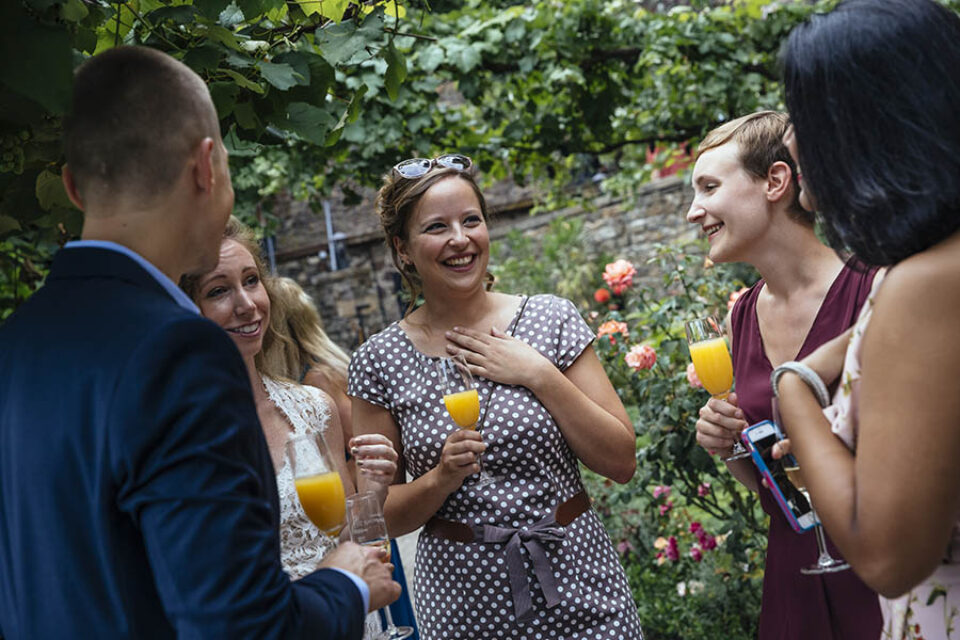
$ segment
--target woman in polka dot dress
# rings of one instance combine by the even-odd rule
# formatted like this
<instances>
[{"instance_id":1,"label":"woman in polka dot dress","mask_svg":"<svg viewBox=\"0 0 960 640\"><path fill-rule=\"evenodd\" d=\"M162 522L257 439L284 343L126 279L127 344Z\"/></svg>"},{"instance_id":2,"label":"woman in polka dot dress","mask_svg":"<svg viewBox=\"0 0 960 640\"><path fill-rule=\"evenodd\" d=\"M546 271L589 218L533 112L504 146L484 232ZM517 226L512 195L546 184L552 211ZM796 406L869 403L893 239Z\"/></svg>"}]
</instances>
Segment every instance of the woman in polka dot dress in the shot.
<instances>
[{"instance_id":1,"label":"woman in polka dot dress","mask_svg":"<svg viewBox=\"0 0 960 640\"><path fill-rule=\"evenodd\" d=\"M570 302L551 295L513 296L488 291L489 237L484 199L472 177L470 158L455 155L401 162L386 177L376 203L392 257L415 301L421 294L424 303L362 345L351 362L348 393L352 396L355 429L387 435L401 454L401 465L384 507L392 535L401 535L425 525L417 550L414 584L418 623L424 640L509 638L524 639L638 640L643 636L625 576L609 539L583 490L577 461L618 482L627 482L636 470L634 430L591 345L594 336ZM462 352L478 382L482 431L460 430L446 412L433 361ZM481 452L485 469L498 480L484 488L475 487Z\"/></svg>"}]
</instances>

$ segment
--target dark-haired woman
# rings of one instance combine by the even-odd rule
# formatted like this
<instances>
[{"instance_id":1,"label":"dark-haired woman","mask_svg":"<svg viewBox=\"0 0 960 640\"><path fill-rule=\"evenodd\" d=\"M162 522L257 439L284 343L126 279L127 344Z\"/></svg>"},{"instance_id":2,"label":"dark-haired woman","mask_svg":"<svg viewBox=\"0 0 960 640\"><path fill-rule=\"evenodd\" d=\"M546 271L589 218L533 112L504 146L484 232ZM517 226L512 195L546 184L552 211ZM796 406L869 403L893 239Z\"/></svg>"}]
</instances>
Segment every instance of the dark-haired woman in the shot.
<instances>
[{"instance_id":1,"label":"dark-haired woman","mask_svg":"<svg viewBox=\"0 0 960 640\"><path fill-rule=\"evenodd\" d=\"M858 574L882 595L886 638L946 639L960 634L960 570L958 524L960 517L960 321L960 117L960 17L932 0L849 0L829 14L816 16L793 31L783 52L787 102L796 134L789 144L802 169L805 187L817 202L827 235L837 248L849 250L866 263L892 267L862 312L849 341L829 343L778 379L781 415L813 500L829 534ZM822 412L814 392L839 377L841 383L832 405Z\"/></svg>"},{"instance_id":2,"label":"dark-haired woman","mask_svg":"<svg viewBox=\"0 0 960 640\"><path fill-rule=\"evenodd\" d=\"M414 582L418 622L423 640L452 639L637 640L642 636L631 594L614 549L583 489L577 461L621 483L631 479L636 465L633 426L591 346L594 336L570 302L551 295L515 296L487 291L490 240L483 196L470 174L470 160L461 155L400 163L387 177L376 202L392 257L416 299L422 293L424 303L362 345L351 360L349 382L355 430L386 434L401 454L401 468L384 506L391 533L396 536L426 525L418 543ZM459 429L447 414L433 366L438 357L462 352L478 380L483 432ZM491 486L476 487L477 456L484 451L483 467L497 479ZM404 471L414 479L404 483Z\"/></svg>"}]
</instances>

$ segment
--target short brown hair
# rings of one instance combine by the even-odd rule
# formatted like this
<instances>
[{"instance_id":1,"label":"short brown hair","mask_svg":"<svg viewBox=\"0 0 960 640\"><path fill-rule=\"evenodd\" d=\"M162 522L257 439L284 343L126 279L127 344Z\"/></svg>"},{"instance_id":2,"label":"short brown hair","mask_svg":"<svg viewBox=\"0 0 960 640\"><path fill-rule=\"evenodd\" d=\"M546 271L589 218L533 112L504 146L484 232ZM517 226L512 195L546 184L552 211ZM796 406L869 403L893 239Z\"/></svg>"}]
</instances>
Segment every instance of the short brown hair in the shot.
<instances>
[{"instance_id":1,"label":"short brown hair","mask_svg":"<svg viewBox=\"0 0 960 640\"><path fill-rule=\"evenodd\" d=\"M404 287L411 297L406 314L412 311L422 290L422 283L413 266L401 263L394 242L394 238L399 238L405 242L408 238L409 224L418 203L428 189L441 180L451 177L458 177L469 184L477 197L484 221L489 222L488 210L485 199L470 170L464 171L441 166L437 166L421 177L410 179L401 176L392 170L383 177L383 184L378 193L375 206L393 262L401 276ZM488 290L493 283L493 275L487 272L487 284Z\"/></svg>"},{"instance_id":2,"label":"short brown hair","mask_svg":"<svg viewBox=\"0 0 960 640\"><path fill-rule=\"evenodd\" d=\"M814 214L803 209L799 202L799 188L796 165L783 142L784 136L790 125L789 115L773 111L759 111L730 121L710 131L699 144L698 154L717 148L731 142L736 143L739 149L739 162L748 173L760 179L765 179L771 166L776 162L784 162L791 168L793 193L789 211L796 220L813 225Z\"/></svg>"},{"instance_id":3,"label":"short brown hair","mask_svg":"<svg viewBox=\"0 0 960 640\"><path fill-rule=\"evenodd\" d=\"M162 52L146 47L123 46L105 51L80 65L75 75L72 108L65 120L65 155L79 191L85 199L118 192L148 200L172 186L189 154L204 137L219 138L219 124L209 94L201 79L185 65Z\"/></svg>"}]
</instances>

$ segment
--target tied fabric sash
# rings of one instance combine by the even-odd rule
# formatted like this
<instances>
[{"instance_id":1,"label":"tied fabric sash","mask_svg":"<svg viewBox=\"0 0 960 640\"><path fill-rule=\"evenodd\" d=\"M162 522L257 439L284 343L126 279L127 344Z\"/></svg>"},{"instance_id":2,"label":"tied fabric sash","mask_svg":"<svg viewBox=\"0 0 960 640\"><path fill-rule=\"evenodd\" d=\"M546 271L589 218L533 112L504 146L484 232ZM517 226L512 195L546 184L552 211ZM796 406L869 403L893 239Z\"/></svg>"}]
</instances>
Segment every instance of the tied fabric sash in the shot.
<instances>
[{"instance_id":1,"label":"tied fabric sash","mask_svg":"<svg viewBox=\"0 0 960 640\"><path fill-rule=\"evenodd\" d=\"M531 594L533 587L525 572L521 551L521 545L526 548L531 558L535 574L545 597L548 609L558 605L561 601L556 580L542 543L563 541L565 533L562 527L558 525L553 513L526 528L514 529L487 524L482 527L482 542L501 544L506 543L505 550L508 566L514 610L518 621L525 621L532 613L532 605Z\"/></svg>"}]
</instances>

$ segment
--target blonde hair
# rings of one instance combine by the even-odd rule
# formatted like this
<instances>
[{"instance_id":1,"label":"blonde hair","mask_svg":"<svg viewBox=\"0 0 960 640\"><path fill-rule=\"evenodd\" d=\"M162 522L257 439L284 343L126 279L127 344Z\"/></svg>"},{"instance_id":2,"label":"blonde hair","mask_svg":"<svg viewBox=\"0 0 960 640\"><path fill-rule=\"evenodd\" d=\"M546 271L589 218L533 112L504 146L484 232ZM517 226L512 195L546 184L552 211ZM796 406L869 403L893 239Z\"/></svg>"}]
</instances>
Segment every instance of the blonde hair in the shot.
<instances>
[{"instance_id":1,"label":"blonde hair","mask_svg":"<svg viewBox=\"0 0 960 640\"><path fill-rule=\"evenodd\" d=\"M485 199L473 176L472 168L462 172L452 168L437 166L421 177L409 179L401 176L392 170L383 177L383 184L377 195L375 206L393 263L401 276L403 286L410 296L410 301L404 315L408 315L414 308L422 289L422 282L413 265L401 262L393 239L399 238L403 241L407 240L410 220L413 216L417 205L428 189L438 182L449 177L457 177L467 182L477 197L484 221L489 223L489 214ZM486 274L487 290L492 287L494 279L489 270Z\"/></svg>"},{"instance_id":2,"label":"blonde hair","mask_svg":"<svg viewBox=\"0 0 960 640\"><path fill-rule=\"evenodd\" d=\"M271 278L270 296L271 300L270 326L274 331L274 338L269 345L265 343L260 355L262 360L258 367L261 372L271 377L298 381L309 367L316 369L342 391L346 391L349 360L347 353L330 339L322 328L322 321L312 300L295 281L284 277Z\"/></svg>"},{"instance_id":3,"label":"blonde hair","mask_svg":"<svg viewBox=\"0 0 960 640\"><path fill-rule=\"evenodd\" d=\"M799 185L797 181L797 168L783 140L790 123L789 116L784 113L772 111L759 111L730 121L710 131L703 139L698 147L698 155L731 142L737 143L739 151L738 161L746 171L757 178L765 179L771 166L776 162L784 162L791 168L793 193L789 208L789 212L794 219L812 225L814 220L814 214L803 209L799 202Z\"/></svg>"}]
</instances>

